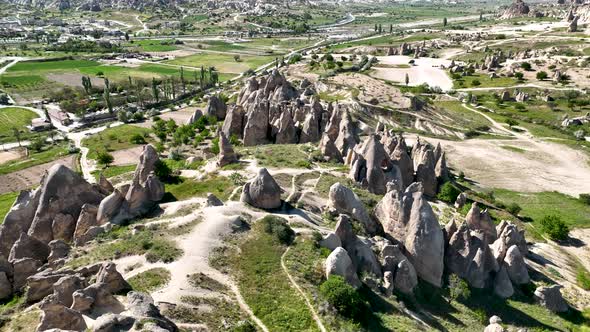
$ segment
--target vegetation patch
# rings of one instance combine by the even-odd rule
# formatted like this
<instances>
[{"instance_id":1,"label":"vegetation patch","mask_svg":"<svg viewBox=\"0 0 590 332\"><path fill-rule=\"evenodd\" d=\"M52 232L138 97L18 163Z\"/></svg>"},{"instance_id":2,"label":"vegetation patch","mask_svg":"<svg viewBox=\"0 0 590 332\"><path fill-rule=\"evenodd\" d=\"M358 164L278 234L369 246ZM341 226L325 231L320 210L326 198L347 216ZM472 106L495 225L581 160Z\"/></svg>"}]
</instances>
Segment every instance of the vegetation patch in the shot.
<instances>
[{"instance_id":1,"label":"vegetation patch","mask_svg":"<svg viewBox=\"0 0 590 332\"><path fill-rule=\"evenodd\" d=\"M258 165L262 167L277 168L311 168L311 163L307 154L301 149L305 146L299 145L290 145L271 144L267 145L262 145L254 147L241 148L239 151L243 156L252 156L258 161Z\"/></svg>"},{"instance_id":2,"label":"vegetation patch","mask_svg":"<svg viewBox=\"0 0 590 332\"><path fill-rule=\"evenodd\" d=\"M222 200L226 200L229 196L235 187L234 183L229 178L216 175L214 175L205 179L199 180L181 177L175 178L164 185L168 195L164 199L169 201L182 200L193 197L205 197L208 193L212 193Z\"/></svg>"},{"instance_id":3,"label":"vegetation patch","mask_svg":"<svg viewBox=\"0 0 590 332\"><path fill-rule=\"evenodd\" d=\"M107 178L111 178L117 176L127 173L132 172L136 169L137 165L125 165L121 166L109 166L101 170L93 171L92 173L98 181L98 179L99 179L101 172L103 176Z\"/></svg>"},{"instance_id":4,"label":"vegetation patch","mask_svg":"<svg viewBox=\"0 0 590 332\"><path fill-rule=\"evenodd\" d=\"M32 134L26 126L31 124L31 120L40 117L34 112L27 109L16 107L7 107L5 108L0 108L0 143L16 142L32 136Z\"/></svg>"},{"instance_id":5,"label":"vegetation patch","mask_svg":"<svg viewBox=\"0 0 590 332\"><path fill-rule=\"evenodd\" d=\"M72 151L66 146L68 145L61 143L63 144L52 145L48 145L42 148L42 150L38 152L31 150L28 157L10 161L2 164L0 164L0 175L14 172L34 166L43 164L67 156Z\"/></svg>"},{"instance_id":6,"label":"vegetation patch","mask_svg":"<svg viewBox=\"0 0 590 332\"><path fill-rule=\"evenodd\" d=\"M136 275L126 280L131 286L134 291L142 292L146 292L148 293L163 287L167 284L170 280L171 275L169 270L165 268L152 268Z\"/></svg>"},{"instance_id":7,"label":"vegetation patch","mask_svg":"<svg viewBox=\"0 0 590 332\"><path fill-rule=\"evenodd\" d=\"M174 261L182 255L183 251L177 247L173 240L167 238L165 231L155 230L143 230L132 234L128 227L121 226L114 229L109 233L100 235L97 239L97 243L82 252L67 264L73 267L78 267L105 260L113 260L122 257L136 255L144 255L149 262L160 262L168 263Z\"/></svg>"},{"instance_id":8,"label":"vegetation patch","mask_svg":"<svg viewBox=\"0 0 590 332\"><path fill-rule=\"evenodd\" d=\"M15 201L18 196L18 192L8 192L10 193L0 194L0 223L4 222L4 218L6 215L10 210Z\"/></svg>"},{"instance_id":9,"label":"vegetation patch","mask_svg":"<svg viewBox=\"0 0 590 332\"><path fill-rule=\"evenodd\" d=\"M496 199L506 202L510 202L517 203L522 209L518 215L528 218L536 222L540 222L545 217L551 215L559 216L568 227L590 227L590 206L575 198L558 192L521 193L502 189L495 189L494 192Z\"/></svg>"},{"instance_id":10,"label":"vegetation patch","mask_svg":"<svg viewBox=\"0 0 590 332\"><path fill-rule=\"evenodd\" d=\"M241 253L232 259L232 265L241 294L252 309L255 315L260 318L271 331L317 331L317 327L304 301L290 284L287 277L281 267L281 256L286 248L280 235L280 229L287 226L283 218L269 217L255 223L250 235L240 246ZM273 231L275 228L278 232Z\"/></svg>"},{"instance_id":11,"label":"vegetation patch","mask_svg":"<svg viewBox=\"0 0 590 332\"><path fill-rule=\"evenodd\" d=\"M224 293L228 290L227 287L214 279L201 272L193 274L188 276L189 283L194 287L222 293Z\"/></svg>"},{"instance_id":12,"label":"vegetation patch","mask_svg":"<svg viewBox=\"0 0 590 332\"><path fill-rule=\"evenodd\" d=\"M142 135L147 143L153 142L153 139L149 135L152 131L149 129L131 125L121 125L115 127L109 128L90 137L86 138L82 141L82 145L89 149L88 158L93 159L97 159L98 153L104 151L109 152L121 150L137 146L131 142L131 138L137 135Z\"/></svg>"},{"instance_id":13,"label":"vegetation patch","mask_svg":"<svg viewBox=\"0 0 590 332\"><path fill-rule=\"evenodd\" d=\"M221 332L227 331L232 332L253 332L257 329L246 319L246 315L241 311L239 306L235 301L222 298L204 298L193 296L184 296L180 299L188 305L178 305L172 308L167 309L162 313L176 322L198 324L205 324L208 331Z\"/></svg>"}]
</instances>

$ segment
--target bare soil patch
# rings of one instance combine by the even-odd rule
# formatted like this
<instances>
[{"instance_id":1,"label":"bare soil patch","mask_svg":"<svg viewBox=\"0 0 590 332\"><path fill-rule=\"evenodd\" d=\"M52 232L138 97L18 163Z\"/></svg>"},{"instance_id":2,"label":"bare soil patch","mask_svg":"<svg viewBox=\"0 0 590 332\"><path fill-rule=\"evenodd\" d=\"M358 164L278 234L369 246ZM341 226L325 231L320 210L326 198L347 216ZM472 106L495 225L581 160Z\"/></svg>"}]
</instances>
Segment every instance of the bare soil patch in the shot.
<instances>
[{"instance_id":1,"label":"bare soil patch","mask_svg":"<svg viewBox=\"0 0 590 332\"><path fill-rule=\"evenodd\" d=\"M42 177L49 168L56 164L62 164L70 168L74 168L75 156L69 156L47 163L35 166L8 174L0 175L0 194L16 191L24 190L38 185Z\"/></svg>"}]
</instances>

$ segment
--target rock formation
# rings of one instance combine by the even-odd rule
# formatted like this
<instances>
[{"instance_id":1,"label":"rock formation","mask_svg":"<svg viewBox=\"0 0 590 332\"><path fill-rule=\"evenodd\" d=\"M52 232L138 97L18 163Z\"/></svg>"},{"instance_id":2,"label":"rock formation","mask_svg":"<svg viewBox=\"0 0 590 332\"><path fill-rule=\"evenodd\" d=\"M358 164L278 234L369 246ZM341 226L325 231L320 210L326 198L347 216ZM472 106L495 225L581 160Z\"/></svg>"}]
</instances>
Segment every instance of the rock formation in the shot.
<instances>
[{"instance_id":1,"label":"rock formation","mask_svg":"<svg viewBox=\"0 0 590 332\"><path fill-rule=\"evenodd\" d=\"M281 189L274 179L265 168L260 168L255 178L245 184L242 192L241 201L249 204L255 207L265 209L275 209L281 207Z\"/></svg>"},{"instance_id":2,"label":"rock formation","mask_svg":"<svg viewBox=\"0 0 590 332\"><path fill-rule=\"evenodd\" d=\"M563 287L559 285L553 285L551 286L541 286L536 289L534 293L535 296L540 303L551 311L559 313L566 312L569 310L569 306L563 297L560 290Z\"/></svg>"},{"instance_id":3,"label":"rock formation","mask_svg":"<svg viewBox=\"0 0 590 332\"><path fill-rule=\"evenodd\" d=\"M224 101L218 96L213 95L209 99L207 105L205 109L205 115L210 116L216 117L218 121L219 120L224 120L226 116L227 108L227 107Z\"/></svg>"},{"instance_id":4,"label":"rock formation","mask_svg":"<svg viewBox=\"0 0 590 332\"><path fill-rule=\"evenodd\" d=\"M505 9L501 16L502 19L507 19L524 16L528 15L530 10L528 5L522 0L516 0L506 9Z\"/></svg>"},{"instance_id":5,"label":"rock formation","mask_svg":"<svg viewBox=\"0 0 590 332\"><path fill-rule=\"evenodd\" d=\"M443 232L434 213L424 197L423 189L420 183L413 183L403 192L393 189L387 192L375 209L375 216L382 224L386 234L403 245L409 261L414 267L419 277L436 286L440 286L443 270L444 244L444 237Z\"/></svg>"},{"instance_id":6,"label":"rock formation","mask_svg":"<svg viewBox=\"0 0 590 332\"><path fill-rule=\"evenodd\" d=\"M325 263L326 275L326 279L332 275L337 275L343 277L345 281L355 288L359 288L361 284L354 267L351 259L345 249L341 247L336 247L332 252L327 258Z\"/></svg>"},{"instance_id":7,"label":"rock formation","mask_svg":"<svg viewBox=\"0 0 590 332\"><path fill-rule=\"evenodd\" d=\"M217 163L217 167L222 167L232 163L237 163L238 161L237 155L236 155L230 142L222 130L219 134L219 144L218 142L219 150L219 155Z\"/></svg>"},{"instance_id":8,"label":"rock formation","mask_svg":"<svg viewBox=\"0 0 590 332\"><path fill-rule=\"evenodd\" d=\"M373 235L377 233L378 227L377 223L371 219L363 204L355 193L350 189L339 183L335 183L330 187L327 206L328 210L332 215L347 214L362 224L367 234Z\"/></svg>"}]
</instances>

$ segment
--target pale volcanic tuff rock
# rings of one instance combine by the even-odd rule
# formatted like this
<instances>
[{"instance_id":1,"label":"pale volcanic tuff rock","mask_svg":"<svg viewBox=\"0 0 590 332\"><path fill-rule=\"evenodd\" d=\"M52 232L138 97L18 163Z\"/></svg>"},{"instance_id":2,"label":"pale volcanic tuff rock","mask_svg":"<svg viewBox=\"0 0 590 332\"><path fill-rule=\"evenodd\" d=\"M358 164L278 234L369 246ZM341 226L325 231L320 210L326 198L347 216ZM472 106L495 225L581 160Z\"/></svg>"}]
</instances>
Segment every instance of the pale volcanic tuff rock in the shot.
<instances>
[{"instance_id":1,"label":"pale volcanic tuff rock","mask_svg":"<svg viewBox=\"0 0 590 332\"><path fill-rule=\"evenodd\" d=\"M210 116L216 117L218 121L219 120L224 120L226 116L227 108L227 106L223 100L218 96L213 95L209 99L205 109L205 115Z\"/></svg>"},{"instance_id":2,"label":"pale volcanic tuff rock","mask_svg":"<svg viewBox=\"0 0 590 332\"><path fill-rule=\"evenodd\" d=\"M131 184L125 193L116 190L99 203L97 214L97 221L99 225L108 222L117 224L134 217L136 217L151 211L157 202L161 200L164 194L164 186L155 174L156 165L159 161L159 157L157 152L153 146L148 144L144 146L142 153Z\"/></svg>"},{"instance_id":3,"label":"pale volcanic tuff rock","mask_svg":"<svg viewBox=\"0 0 590 332\"><path fill-rule=\"evenodd\" d=\"M349 188L337 182L330 187L327 206L329 211L333 211L332 214L347 214L349 215L361 223L368 234L374 235L378 230L378 226L376 222L370 218L370 217L364 206L356 194Z\"/></svg>"},{"instance_id":4,"label":"pale volcanic tuff rock","mask_svg":"<svg viewBox=\"0 0 590 332\"><path fill-rule=\"evenodd\" d=\"M551 286L541 286L536 289L534 293L535 297L540 303L551 311L559 313L563 312L567 312L569 310L569 306L563 297L560 289L564 287L560 285L553 285Z\"/></svg>"},{"instance_id":5,"label":"pale volcanic tuff rock","mask_svg":"<svg viewBox=\"0 0 590 332\"><path fill-rule=\"evenodd\" d=\"M470 230L464 223L453 234L449 239L448 245L445 254L445 265L448 270L456 274L467 281L472 287L479 288L483 288L488 285L491 277L491 273L499 271L499 266L485 238L484 234L476 230Z\"/></svg>"},{"instance_id":6,"label":"pale volcanic tuff rock","mask_svg":"<svg viewBox=\"0 0 590 332\"><path fill-rule=\"evenodd\" d=\"M355 288L359 288L361 284L355 269L352 261L348 253L344 248L340 247L336 247L330 254L327 258L325 262L326 278L328 278L332 275L337 275L343 277L345 281Z\"/></svg>"},{"instance_id":7,"label":"pale volcanic tuff rock","mask_svg":"<svg viewBox=\"0 0 590 332\"><path fill-rule=\"evenodd\" d=\"M363 186L370 192L376 194L385 194L387 184L392 181L402 187L402 181L401 172L398 166L393 163L386 152L382 144L378 135L372 134L367 139L361 146L358 146L353 150L350 162L351 168L349 173L349 177Z\"/></svg>"},{"instance_id":8,"label":"pale volcanic tuff rock","mask_svg":"<svg viewBox=\"0 0 590 332\"><path fill-rule=\"evenodd\" d=\"M280 199L281 189L274 179L265 168L260 168L256 177L244 185L242 194L241 201L249 204L255 207L265 209L272 209L279 208L282 204Z\"/></svg>"},{"instance_id":9,"label":"pale volcanic tuff rock","mask_svg":"<svg viewBox=\"0 0 590 332\"><path fill-rule=\"evenodd\" d=\"M471 207L465 218L466 223L470 229L482 231L485 235L486 239L489 243L493 242L497 238L497 234L495 226L487 210L481 211L479 207L477 202L474 202Z\"/></svg>"},{"instance_id":10,"label":"pale volcanic tuff rock","mask_svg":"<svg viewBox=\"0 0 590 332\"><path fill-rule=\"evenodd\" d=\"M226 165L238 162L238 157L234 151L232 146L226 135L221 131L219 134L219 157L217 162L217 166L220 167L226 166Z\"/></svg>"},{"instance_id":11,"label":"pale volcanic tuff rock","mask_svg":"<svg viewBox=\"0 0 590 332\"><path fill-rule=\"evenodd\" d=\"M394 189L386 193L375 209L375 216L382 224L386 234L404 245L405 252L420 278L436 286L440 286L443 270L444 244L444 237L443 232L432 209L423 196L422 186L418 183L412 183L403 194Z\"/></svg>"},{"instance_id":12,"label":"pale volcanic tuff rock","mask_svg":"<svg viewBox=\"0 0 590 332\"><path fill-rule=\"evenodd\" d=\"M358 274L365 272L373 275L378 278L382 278L382 271L381 266L371 246L371 242L366 239L359 237L354 233L351 220L348 216L343 214L338 217L338 221L335 228L335 234L339 237L343 247L348 253Z\"/></svg>"},{"instance_id":13,"label":"pale volcanic tuff rock","mask_svg":"<svg viewBox=\"0 0 590 332\"><path fill-rule=\"evenodd\" d=\"M98 204L104 196L94 187L88 183L79 175L63 165L57 164L50 168L41 181L39 202L36 208L35 215L28 230L28 234L44 243L48 243L55 238L54 235L73 234L75 223L70 221L77 219L83 204L87 203L94 204Z\"/></svg>"},{"instance_id":14,"label":"pale volcanic tuff rock","mask_svg":"<svg viewBox=\"0 0 590 332\"><path fill-rule=\"evenodd\" d=\"M521 0L516 0L506 9L505 9L501 16L502 19L507 19L524 16L528 15L530 10L528 5Z\"/></svg>"}]
</instances>

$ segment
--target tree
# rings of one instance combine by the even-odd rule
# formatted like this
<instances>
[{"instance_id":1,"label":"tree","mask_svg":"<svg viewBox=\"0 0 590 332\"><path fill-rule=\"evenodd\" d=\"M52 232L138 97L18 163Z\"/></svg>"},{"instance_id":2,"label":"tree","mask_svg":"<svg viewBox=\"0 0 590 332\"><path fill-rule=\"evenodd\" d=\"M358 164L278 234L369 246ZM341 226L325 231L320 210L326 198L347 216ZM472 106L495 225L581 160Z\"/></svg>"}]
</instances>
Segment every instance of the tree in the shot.
<instances>
[{"instance_id":1,"label":"tree","mask_svg":"<svg viewBox=\"0 0 590 332\"><path fill-rule=\"evenodd\" d=\"M97 154L97 159L98 163L107 167L114 161L114 157L109 153L106 151L99 151Z\"/></svg>"},{"instance_id":2,"label":"tree","mask_svg":"<svg viewBox=\"0 0 590 332\"><path fill-rule=\"evenodd\" d=\"M20 148L21 144L21 132L18 128L14 127L12 128L13 134L13 135L17 141Z\"/></svg>"},{"instance_id":3,"label":"tree","mask_svg":"<svg viewBox=\"0 0 590 332\"><path fill-rule=\"evenodd\" d=\"M522 81L524 77L524 74L521 72L517 72L513 75L518 79L516 80Z\"/></svg>"},{"instance_id":4,"label":"tree","mask_svg":"<svg viewBox=\"0 0 590 332\"><path fill-rule=\"evenodd\" d=\"M378 26L379 25L375 24L374 29L375 32L379 31L378 30Z\"/></svg>"},{"instance_id":5,"label":"tree","mask_svg":"<svg viewBox=\"0 0 590 332\"><path fill-rule=\"evenodd\" d=\"M517 216L522 209L517 203L513 202L514 203L509 204L506 208L507 211L511 214L515 216Z\"/></svg>"},{"instance_id":6,"label":"tree","mask_svg":"<svg viewBox=\"0 0 590 332\"><path fill-rule=\"evenodd\" d=\"M182 66L181 65L180 72L180 77L183 93L184 94L186 94L186 84L184 76L184 70Z\"/></svg>"},{"instance_id":7,"label":"tree","mask_svg":"<svg viewBox=\"0 0 590 332\"><path fill-rule=\"evenodd\" d=\"M125 32L125 40L128 41L130 40L130 37L128 32Z\"/></svg>"},{"instance_id":8,"label":"tree","mask_svg":"<svg viewBox=\"0 0 590 332\"><path fill-rule=\"evenodd\" d=\"M447 18L445 16L443 19L443 27L446 27L448 22Z\"/></svg>"},{"instance_id":9,"label":"tree","mask_svg":"<svg viewBox=\"0 0 590 332\"><path fill-rule=\"evenodd\" d=\"M92 87L92 85L90 77L86 76L82 76L82 84L85 91L87 95L89 95Z\"/></svg>"},{"instance_id":10,"label":"tree","mask_svg":"<svg viewBox=\"0 0 590 332\"><path fill-rule=\"evenodd\" d=\"M522 62L521 65L520 65L523 70L527 71L531 71L532 69L532 65L528 62Z\"/></svg>"},{"instance_id":11,"label":"tree","mask_svg":"<svg viewBox=\"0 0 590 332\"><path fill-rule=\"evenodd\" d=\"M390 34L393 33L393 26L391 23L389 27L389 32Z\"/></svg>"},{"instance_id":12,"label":"tree","mask_svg":"<svg viewBox=\"0 0 590 332\"><path fill-rule=\"evenodd\" d=\"M543 71L539 71L538 73L537 71L536 78L539 80L544 80L548 78L548 76L547 72Z\"/></svg>"},{"instance_id":13,"label":"tree","mask_svg":"<svg viewBox=\"0 0 590 332\"><path fill-rule=\"evenodd\" d=\"M467 300L471 295L471 293L468 284L458 276L455 274L451 274L449 277L449 283L448 287L449 291L449 304L453 300L457 300L462 299Z\"/></svg>"},{"instance_id":14,"label":"tree","mask_svg":"<svg viewBox=\"0 0 590 332\"><path fill-rule=\"evenodd\" d=\"M105 104L108 109L109 113L111 113L113 112L112 101L111 103L110 92L110 84L108 78L105 78L104 81L105 81L105 85L103 93L103 97L105 102Z\"/></svg>"},{"instance_id":15,"label":"tree","mask_svg":"<svg viewBox=\"0 0 590 332\"><path fill-rule=\"evenodd\" d=\"M461 191L454 186L451 182L445 182L441 187L439 193L437 194L437 198L448 203L453 203L461 192Z\"/></svg>"},{"instance_id":16,"label":"tree","mask_svg":"<svg viewBox=\"0 0 590 332\"><path fill-rule=\"evenodd\" d=\"M568 238L569 233L569 229L565 222L561 220L560 216L554 215L547 215L540 220L541 230L548 235L550 239L557 241L564 240Z\"/></svg>"},{"instance_id":17,"label":"tree","mask_svg":"<svg viewBox=\"0 0 590 332\"><path fill-rule=\"evenodd\" d=\"M158 83L154 77L152 79L152 91L153 97L157 104L159 101L159 92Z\"/></svg>"},{"instance_id":18,"label":"tree","mask_svg":"<svg viewBox=\"0 0 590 332\"><path fill-rule=\"evenodd\" d=\"M326 281L321 284L319 289L321 296L341 314L346 317L353 318L358 317L364 310L366 305L362 299L359 293L340 276L331 275Z\"/></svg>"},{"instance_id":19,"label":"tree","mask_svg":"<svg viewBox=\"0 0 590 332\"><path fill-rule=\"evenodd\" d=\"M37 152L40 152L44 146L45 144L45 143L44 139L40 137L37 137L32 140L31 141L29 147L30 148Z\"/></svg>"},{"instance_id":20,"label":"tree","mask_svg":"<svg viewBox=\"0 0 590 332\"><path fill-rule=\"evenodd\" d=\"M408 86L409 84L409 76L407 72L405 75L405 85Z\"/></svg>"},{"instance_id":21,"label":"tree","mask_svg":"<svg viewBox=\"0 0 590 332\"><path fill-rule=\"evenodd\" d=\"M472 79L471 85L473 86L477 86L481 85L481 82L479 80L475 79L473 81Z\"/></svg>"}]
</instances>

